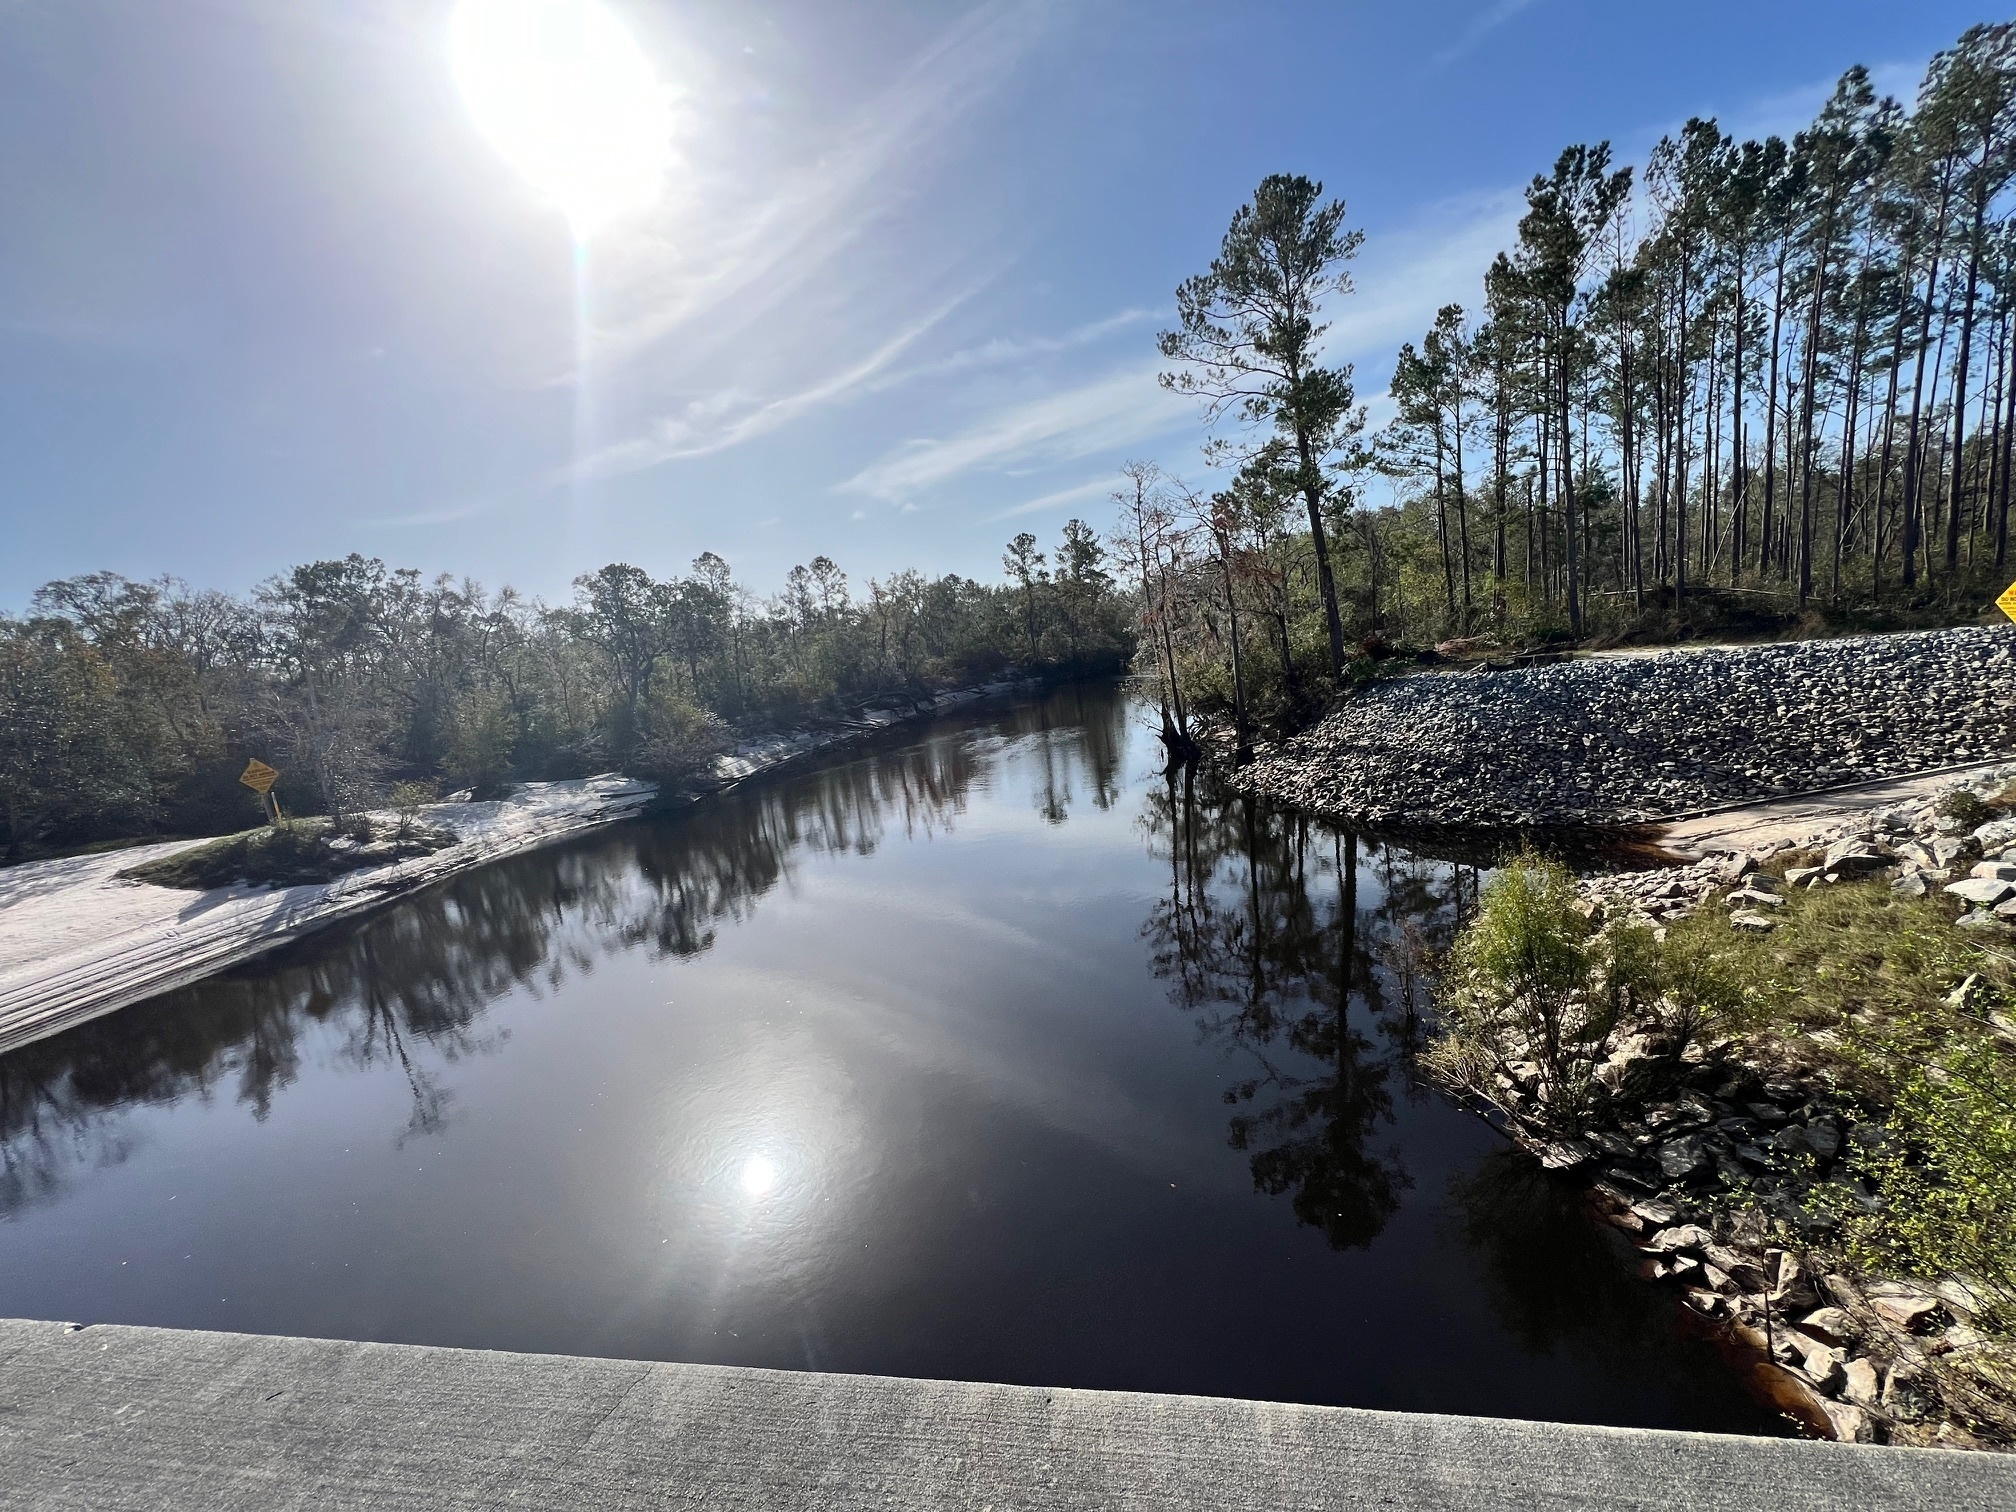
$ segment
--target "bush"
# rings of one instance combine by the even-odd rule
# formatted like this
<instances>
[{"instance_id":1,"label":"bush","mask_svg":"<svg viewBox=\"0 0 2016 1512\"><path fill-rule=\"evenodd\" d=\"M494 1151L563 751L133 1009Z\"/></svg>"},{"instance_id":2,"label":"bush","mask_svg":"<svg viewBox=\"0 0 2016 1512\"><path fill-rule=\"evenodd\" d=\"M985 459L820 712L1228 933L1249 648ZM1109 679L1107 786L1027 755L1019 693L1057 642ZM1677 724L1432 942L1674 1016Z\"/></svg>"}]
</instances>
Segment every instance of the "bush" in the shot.
<instances>
[{"instance_id":1,"label":"bush","mask_svg":"<svg viewBox=\"0 0 2016 1512\"><path fill-rule=\"evenodd\" d=\"M456 787L467 787L478 801L500 797L513 772L513 761L518 741L518 724L508 700L501 693L477 691L465 695L457 701L450 724L444 765L450 780Z\"/></svg>"},{"instance_id":2,"label":"bush","mask_svg":"<svg viewBox=\"0 0 2016 1512\"><path fill-rule=\"evenodd\" d=\"M390 802L398 821L397 834L401 839L411 835L417 827L422 808L438 800L438 784L430 780L426 781L409 780L396 783L390 792Z\"/></svg>"},{"instance_id":3,"label":"bush","mask_svg":"<svg viewBox=\"0 0 2016 1512\"><path fill-rule=\"evenodd\" d=\"M1993 817L1990 807L1976 794L1970 790L1963 788L1943 795L1935 803L1935 810L1940 816L1955 821L1964 828L1973 829Z\"/></svg>"},{"instance_id":4,"label":"bush","mask_svg":"<svg viewBox=\"0 0 2016 1512\"><path fill-rule=\"evenodd\" d=\"M726 727L719 719L678 694L655 690L645 711L644 727L631 756L630 766L638 775L672 789L686 784L709 769L715 756L727 747Z\"/></svg>"},{"instance_id":5,"label":"bush","mask_svg":"<svg viewBox=\"0 0 2016 1512\"><path fill-rule=\"evenodd\" d=\"M1897 1026L1876 1048L1888 1065L1909 1067L1897 1089L1884 1142L1856 1157L1859 1169L1883 1196L1877 1212L1852 1218L1848 1226L1851 1256L1861 1265L1932 1279L1958 1274L1989 1304L1988 1322L2003 1329L2016 1328L2016 1050L1990 1026L1974 1023L1933 1022L1916 1016Z\"/></svg>"},{"instance_id":6,"label":"bush","mask_svg":"<svg viewBox=\"0 0 2016 1512\"><path fill-rule=\"evenodd\" d=\"M354 870L428 854L455 843L456 835L444 829L414 826L380 834L362 815L338 825L328 819L297 819L215 840L121 871L119 877L171 888L204 890L242 883L280 887L323 883Z\"/></svg>"},{"instance_id":7,"label":"bush","mask_svg":"<svg viewBox=\"0 0 2016 1512\"><path fill-rule=\"evenodd\" d=\"M1455 940L1442 988L1443 1026L1428 1063L1444 1081L1536 1129L1561 1132L1576 1130L1607 1092L1598 1074L1626 1036L1638 1032L1656 1038L1665 1057L1675 1061L1706 1028L1731 1029L1744 1022L1750 1005L1737 968L1706 933L1677 931L1662 939L1643 925L1619 922L1599 929L1581 908L1573 875L1557 862L1527 852L1503 864L1481 895L1478 912Z\"/></svg>"}]
</instances>

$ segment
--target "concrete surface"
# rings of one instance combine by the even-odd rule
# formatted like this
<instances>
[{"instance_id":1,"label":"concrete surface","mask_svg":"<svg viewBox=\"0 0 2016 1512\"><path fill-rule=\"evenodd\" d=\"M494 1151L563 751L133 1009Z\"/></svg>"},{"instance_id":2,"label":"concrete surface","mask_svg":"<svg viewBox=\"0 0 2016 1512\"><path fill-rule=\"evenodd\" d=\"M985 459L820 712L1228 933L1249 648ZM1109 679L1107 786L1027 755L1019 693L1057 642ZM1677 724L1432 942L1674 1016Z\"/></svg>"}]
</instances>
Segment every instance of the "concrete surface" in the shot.
<instances>
[{"instance_id":1,"label":"concrete surface","mask_svg":"<svg viewBox=\"0 0 2016 1512\"><path fill-rule=\"evenodd\" d=\"M2016 1461L1998 1457L1189 1398L495 1353L123 1327L0 1321L0 1507L53 1509L532 1508L886 1509L957 1508L985 1512L1127 1507L1229 1512L1376 1507L1400 1508L1979 1509L2016 1507Z\"/></svg>"}]
</instances>

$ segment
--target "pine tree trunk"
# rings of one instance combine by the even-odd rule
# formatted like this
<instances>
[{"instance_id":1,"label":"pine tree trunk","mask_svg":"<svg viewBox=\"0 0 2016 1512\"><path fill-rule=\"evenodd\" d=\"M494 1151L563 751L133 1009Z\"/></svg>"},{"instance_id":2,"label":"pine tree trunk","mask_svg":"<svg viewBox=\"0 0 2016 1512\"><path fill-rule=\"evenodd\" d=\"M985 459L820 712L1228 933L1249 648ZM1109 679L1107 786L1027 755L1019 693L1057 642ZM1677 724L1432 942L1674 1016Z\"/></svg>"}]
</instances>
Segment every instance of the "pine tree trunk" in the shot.
<instances>
[{"instance_id":1,"label":"pine tree trunk","mask_svg":"<svg viewBox=\"0 0 2016 1512\"><path fill-rule=\"evenodd\" d=\"M1955 366L1952 456L1953 463L1949 485L1945 563L1949 575L1957 573L1965 428L1965 412L1977 298L1981 243L1986 211L1985 173L1979 177L1984 187L1976 192L1962 317L1960 344Z\"/></svg>"}]
</instances>

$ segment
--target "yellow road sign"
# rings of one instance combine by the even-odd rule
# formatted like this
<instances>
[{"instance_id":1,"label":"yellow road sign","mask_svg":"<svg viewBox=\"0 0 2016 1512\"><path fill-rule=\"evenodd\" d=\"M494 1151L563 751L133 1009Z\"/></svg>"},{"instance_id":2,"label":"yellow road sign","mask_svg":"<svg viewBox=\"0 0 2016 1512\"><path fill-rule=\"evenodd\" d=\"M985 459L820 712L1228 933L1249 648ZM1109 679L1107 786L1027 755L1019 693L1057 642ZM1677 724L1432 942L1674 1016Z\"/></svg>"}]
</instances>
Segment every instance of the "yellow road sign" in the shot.
<instances>
[{"instance_id":1,"label":"yellow road sign","mask_svg":"<svg viewBox=\"0 0 2016 1512\"><path fill-rule=\"evenodd\" d=\"M2012 620L2016 620L2016 583L2012 583L1995 601L1997 606Z\"/></svg>"},{"instance_id":2,"label":"yellow road sign","mask_svg":"<svg viewBox=\"0 0 2016 1512\"><path fill-rule=\"evenodd\" d=\"M280 774L278 770L255 758L250 760L239 781L257 793L264 795L272 789Z\"/></svg>"}]
</instances>

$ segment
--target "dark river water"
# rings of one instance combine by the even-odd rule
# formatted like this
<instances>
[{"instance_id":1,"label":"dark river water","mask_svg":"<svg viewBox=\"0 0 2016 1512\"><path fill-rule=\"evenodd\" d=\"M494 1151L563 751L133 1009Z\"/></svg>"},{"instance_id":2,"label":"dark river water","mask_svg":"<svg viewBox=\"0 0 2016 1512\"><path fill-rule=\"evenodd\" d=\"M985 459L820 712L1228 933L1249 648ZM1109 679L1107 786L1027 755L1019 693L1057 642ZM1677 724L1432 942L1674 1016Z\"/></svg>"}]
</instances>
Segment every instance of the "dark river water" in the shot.
<instances>
[{"instance_id":1,"label":"dark river water","mask_svg":"<svg viewBox=\"0 0 2016 1512\"><path fill-rule=\"evenodd\" d=\"M1659 1293L1630 1277L1566 1192L1425 1086L1413 1065L1427 1006L1410 961L1447 936L1477 873L1163 779L1141 706L1096 686L908 728L832 764L495 865L258 963L0 1058L0 1311L9 1315L1752 1432L1777 1431Z\"/></svg>"}]
</instances>

